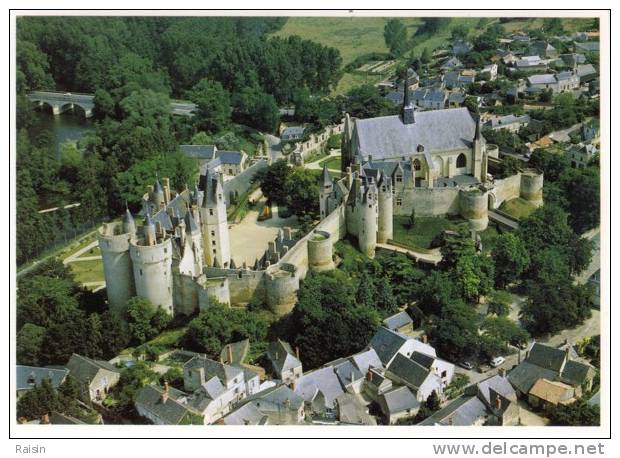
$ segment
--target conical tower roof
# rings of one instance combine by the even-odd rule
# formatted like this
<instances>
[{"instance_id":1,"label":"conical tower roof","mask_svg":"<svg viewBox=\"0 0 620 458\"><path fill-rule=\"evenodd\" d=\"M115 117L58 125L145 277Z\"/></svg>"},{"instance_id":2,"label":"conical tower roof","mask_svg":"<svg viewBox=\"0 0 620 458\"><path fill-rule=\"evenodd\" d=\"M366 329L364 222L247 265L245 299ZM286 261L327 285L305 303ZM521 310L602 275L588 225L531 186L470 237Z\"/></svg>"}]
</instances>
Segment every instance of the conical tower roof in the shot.
<instances>
[{"instance_id":1,"label":"conical tower roof","mask_svg":"<svg viewBox=\"0 0 620 458\"><path fill-rule=\"evenodd\" d=\"M194 219L190 210L188 210L185 215L184 221L186 226L186 231L190 233L193 233L201 231L200 230Z\"/></svg>"},{"instance_id":2,"label":"conical tower roof","mask_svg":"<svg viewBox=\"0 0 620 458\"><path fill-rule=\"evenodd\" d=\"M333 183L330 175L327 168L326 164L324 164L322 174L323 187L331 186Z\"/></svg>"}]
</instances>

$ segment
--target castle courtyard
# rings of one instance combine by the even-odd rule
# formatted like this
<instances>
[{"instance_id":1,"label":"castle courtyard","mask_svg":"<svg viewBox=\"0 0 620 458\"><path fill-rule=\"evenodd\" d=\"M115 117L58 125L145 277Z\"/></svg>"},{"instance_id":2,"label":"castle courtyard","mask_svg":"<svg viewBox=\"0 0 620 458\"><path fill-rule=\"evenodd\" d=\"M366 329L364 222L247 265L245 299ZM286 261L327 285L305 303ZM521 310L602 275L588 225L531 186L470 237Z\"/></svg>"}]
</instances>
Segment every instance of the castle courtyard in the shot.
<instances>
[{"instance_id":1,"label":"castle courtyard","mask_svg":"<svg viewBox=\"0 0 620 458\"><path fill-rule=\"evenodd\" d=\"M249 267L252 267L256 259L261 257L267 249L269 241L273 241L276 237L279 229L289 226L294 228L297 223L297 219L294 215L287 218L283 218L279 217L277 205L272 207L272 218L264 221L258 221L259 212L267 200L263 197L249 210L247 214L241 222L230 226L230 245L234 260L237 266L241 267L245 261Z\"/></svg>"}]
</instances>

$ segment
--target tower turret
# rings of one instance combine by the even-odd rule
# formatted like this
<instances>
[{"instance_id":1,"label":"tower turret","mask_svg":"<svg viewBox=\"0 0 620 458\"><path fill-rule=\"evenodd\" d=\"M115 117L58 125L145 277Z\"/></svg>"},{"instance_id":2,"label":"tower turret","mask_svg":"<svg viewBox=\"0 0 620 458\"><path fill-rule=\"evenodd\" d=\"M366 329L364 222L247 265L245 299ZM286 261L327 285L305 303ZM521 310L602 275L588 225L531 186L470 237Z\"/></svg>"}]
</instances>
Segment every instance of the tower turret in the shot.
<instances>
[{"instance_id":1,"label":"tower turret","mask_svg":"<svg viewBox=\"0 0 620 458\"><path fill-rule=\"evenodd\" d=\"M203 199L200 211L200 222L202 229L204 260L207 266L215 266L215 260L220 267L228 268L230 263L230 247L227 218L225 201L221 175L208 170L203 178L204 187L203 192Z\"/></svg>"},{"instance_id":2,"label":"tower turret","mask_svg":"<svg viewBox=\"0 0 620 458\"><path fill-rule=\"evenodd\" d=\"M483 163L484 159L483 154L484 139L481 134L481 121L479 117L476 121L476 125L474 138L472 144L472 151L473 161L472 168L471 172L473 176L482 182L486 181L485 180L486 176L483 176Z\"/></svg>"},{"instance_id":3,"label":"tower turret","mask_svg":"<svg viewBox=\"0 0 620 458\"><path fill-rule=\"evenodd\" d=\"M128 233L134 235L135 235L136 231L136 227L134 219L126 203L126 211L124 216L122 220L122 227L123 233Z\"/></svg>"},{"instance_id":4,"label":"tower turret","mask_svg":"<svg viewBox=\"0 0 620 458\"><path fill-rule=\"evenodd\" d=\"M415 108L413 104L410 100L409 91L409 85L408 72L405 72L404 93L403 105L401 114L403 123L406 124L413 124L415 121Z\"/></svg>"},{"instance_id":5,"label":"tower turret","mask_svg":"<svg viewBox=\"0 0 620 458\"><path fill-rule=\"evenodd\" d=\"M154 184L152 193L151 200L155 207L157 209L161 208L165 202L165 194L163 189L159 181L157 176Z\"/></svg>"},{"instance_id":6,"label":"tower turret","mask_svg":"<svg viewBox=\"0 0 620 458\"><path fill-rule=\"evenodd\" d=\"M345 118L343 131L341 143L341 172L345 173L347 169L352 163L352 144L353 126L352 122L348 113L346 113Z\"/></svg>"},{"instance_id":7,"label":"tower turret","mask_svg":"<svg viewBox=\"0 0 620 458\"><path fill-rule=\"evenodd\" d=\"M388 240L393 238L393 199L391 179L385 173L381 173L378 184L378 220L377 241L380 243L387 243Z\"/></svg>"},{"instance_id":8,"label":"tower turret","mask_svg":"<svg viewBox=\"0 0 620 458\"><path fill-rule=\"evenodd\" d=\"M333 182L330 176L326 165L324 165L322 175L322 185L320 193L320 211L321 219L325 218L330 212L330 207L329 203L330 197L333 191Z\"/></svg>"},{"instance_id":9,"label":"tower turret","mask_svg":"<svg viewBox=\"0 0 620 458\"><path fill-rule=\"evenodd\" d=\"M202 235L200 228L192 215L192 212L189 208L184 219L185 230L187 235L191 240L193 250L196 264L196 272L202 272L204 252L203 254Z\"/></svg>"},{"instance_id":10,"label":"tower turret","mask_svg":"<svg viewBox=\"0 0 620 458\"><path fill-rule=\"evenodd\" d=\"M146 215L143 228L144 244L150 246L156 244L156 230L155 225L152 220L150 215L147 211Z\"/></svg>"}]
</instances>

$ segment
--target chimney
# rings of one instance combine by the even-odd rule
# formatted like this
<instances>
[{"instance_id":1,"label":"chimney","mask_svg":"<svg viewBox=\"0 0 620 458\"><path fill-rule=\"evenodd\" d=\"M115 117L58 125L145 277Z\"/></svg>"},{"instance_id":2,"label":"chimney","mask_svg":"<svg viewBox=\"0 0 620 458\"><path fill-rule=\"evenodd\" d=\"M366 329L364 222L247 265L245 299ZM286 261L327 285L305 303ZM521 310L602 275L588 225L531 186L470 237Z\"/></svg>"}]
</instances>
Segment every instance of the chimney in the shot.
<instances>
[{"instance_id":1,"label":"chimney","mask_svg":"<svg viewBox=\"0 0 620 458\"><path fill-rule=\"evenodd\" d=\"M163 184L164 192L165 202L169 204L171 196L170 189L170 179L166 177L164 178L163 179Z\"/></svg>"},{"instance_id":2,"label":"chimney","mask_svg":"<svg viewBox=\"0 0 620 458\"><path fill-rule=\"evenodd\" d=\"M496 396L495 405L497 411L501 410L502 405L502 401L500 396L498 395Z\"/></svg>"},{"instance_id":3,"label":"chimney","mask_svg":"<svg viewBox=\"0 0 620 458\"><path fill-rule=\"evenodd\" d=\"M169 397L169 386L167 381L164 382L164 387L161 396L161 402L165 404Z\"/></svg>"},{"instance_id":4,"label":"chimney","mask_svg":"<svg viewBox=\"0 0 620 458\"><path fill-rule=\"evenodd\" d=\"M228 363L232 365L233 359L232 345L230 343L228 346Z\"/></svg>"},{"instance_id":5,"label":"chimney","mask_svg":"<svg viewBox=\"0 0 620 458\"><path fill-rule=\"evenodd\" d=\"M366 377L368 382L372 382L373 376L373 374L371 370L369 369L367 373L367 377Z\"/></svg>"},{"instance_id":6,"label":"chimney","mask_svg":"<svg viewBox=\"0 0 620 458\"><path fill-rule=\"evenodd\" d=\"M499 375L503 378L507 377L506 376L506 372L505 368L500 368L499 373Z\"/></svg>"},{"instance_id":7,"label":"chimney","mask_svg":"<svg viewBox=\"0 0 620 458\"><path fill-rule=\"evenodd\" d=\"M428 342L428 337L425 333L422 337L422 342L425 344L429 343Z\"/></svg>"},{"instance_id":8,"label":"chimney","mask_svg":"<svg viewBox=\"0 0 620 458\"><path fill-rule=\"evenodd\" d=\"M296 357L299 361L300 359L300 355L299 348L297 345L295 348Z\"/></svg>"}]
</instances>

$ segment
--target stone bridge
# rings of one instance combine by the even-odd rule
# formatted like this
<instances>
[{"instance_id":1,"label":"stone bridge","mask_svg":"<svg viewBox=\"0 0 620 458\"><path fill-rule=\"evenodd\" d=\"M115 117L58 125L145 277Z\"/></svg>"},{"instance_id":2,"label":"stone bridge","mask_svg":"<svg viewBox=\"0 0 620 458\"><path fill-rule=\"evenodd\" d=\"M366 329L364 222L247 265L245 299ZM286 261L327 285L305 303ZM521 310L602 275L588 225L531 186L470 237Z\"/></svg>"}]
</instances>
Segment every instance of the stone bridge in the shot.
<instances>
[{"instance_id":1,"label":"stone bridge","mask_svg":"<svg viewBox=\"0 0 620 458\"><path fill-rule=\"evenodd\" d=\"M83 111L86 118L92 117L94 105L94 94L82 94L65 92L43 91L34 91L27 95L28 99L39 106L47 105L51 107L53 115L58 115L62 113L73 109L77 107ZM196 105L190 102L178 101L171 101L171 113L175 115L191 117L196 109Z\"/></svg>"},{"instance_id":2,"label":"stone bridge","mask_svg":"<svg viewBox=\"0 0 620 458\"><path fill-rule=\"evenodd\" d=\"M27 96L28 99L39 106L47 105L47 106L51 107L53 115L58 115L66 111L68 111L78 107L83 111L86 118L91 117L94 106L94 95L86 94L81 94L41 91L30 92Z\"/></svg>"}]
</instances>

